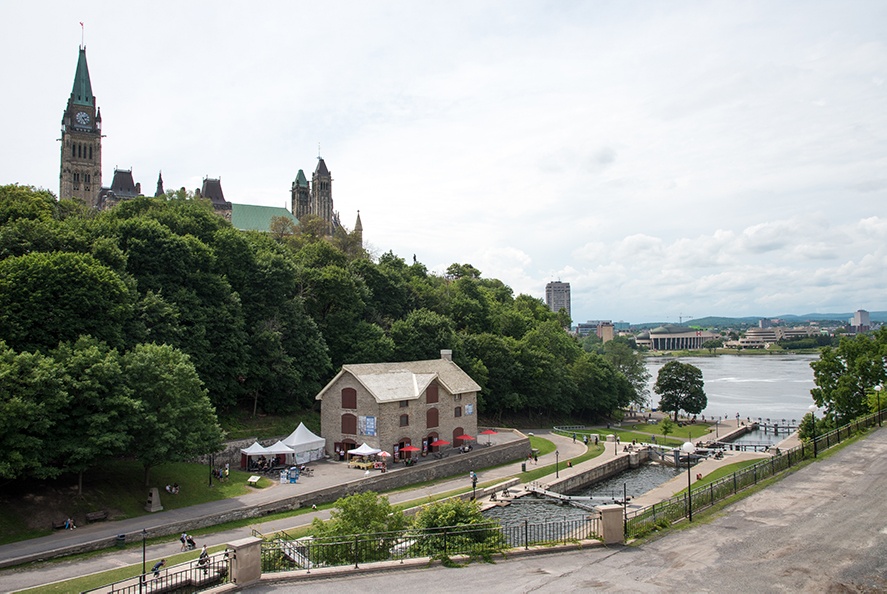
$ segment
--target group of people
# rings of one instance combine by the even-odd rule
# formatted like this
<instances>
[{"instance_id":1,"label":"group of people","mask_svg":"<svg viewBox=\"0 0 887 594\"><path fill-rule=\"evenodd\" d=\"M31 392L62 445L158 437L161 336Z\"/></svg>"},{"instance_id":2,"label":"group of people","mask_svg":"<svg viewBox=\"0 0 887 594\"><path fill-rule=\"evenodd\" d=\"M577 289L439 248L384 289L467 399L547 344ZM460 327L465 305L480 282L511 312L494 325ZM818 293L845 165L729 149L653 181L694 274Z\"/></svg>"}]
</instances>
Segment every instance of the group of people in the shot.
<instances>
[{"instance_id":1,"label":"group of people","mask_svg":"<svg viewBox=\"0 0 887 594\"><path fill-rule=\"evenodd\" d=\"M171 484L173 485L167 484L165 487L166 492L175 495L179 493L179 485L176 483Z\"/></svg>"},{"instance_id":2,"label":"group of people","mask_svg":"<svg viewBox=\"0 0 887 594\"><path fill-rule=\"evenodd\" d=\"M275 466L275 458L267 458L263 455L251 463L251 469L260 471L264 472L272 470Z\"/></svg>"},{"instance_id":3,"label":"group of people","mask_svg":"<svg viewBox=\"0 0 887 594\"><path fill-rule=\"evenodd\" d=\"M197 561L197 566L203 569L205 575L209 570L209 554L207 550L207 546L203 545L202 549ZM183 532L180 538L183 547L182 550L186 550L186 545L188 550L192 550L196 546L191 536ZM155 580L160 578L161 569L166 565L166 559L162 559L155 563L151 570Z\"/></svg>"},{"instance_id":4,"label":"group of people","mask_svg":"<svg viewBox=\"0 0 887 594\"><path fill-rule=\"evenodd\" d=\"M214 474L219 481L226 480L229 478L229 470L230 466L229 463L226 463L225 466L214 470Z\"/></svg>"}]
</instances>

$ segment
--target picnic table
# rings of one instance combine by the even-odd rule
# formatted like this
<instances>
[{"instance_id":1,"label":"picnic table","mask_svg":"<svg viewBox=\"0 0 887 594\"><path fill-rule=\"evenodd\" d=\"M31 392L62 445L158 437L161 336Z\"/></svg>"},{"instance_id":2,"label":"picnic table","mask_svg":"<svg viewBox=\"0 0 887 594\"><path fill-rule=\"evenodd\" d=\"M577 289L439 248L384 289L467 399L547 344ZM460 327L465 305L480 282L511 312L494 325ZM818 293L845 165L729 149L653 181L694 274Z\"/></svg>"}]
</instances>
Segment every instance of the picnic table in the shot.
<instances>
[{"instance_id":1,"label":"picnic table","mask_svg":"<svg viewBox=\"0 0 887 594\"><path fill-rule=\"evenodd\" d=\"M371 461L357 461L353 460L349 462L349 467L361 469L366 470L374 468L374 463Z\"/></svg>"}]
</instances>

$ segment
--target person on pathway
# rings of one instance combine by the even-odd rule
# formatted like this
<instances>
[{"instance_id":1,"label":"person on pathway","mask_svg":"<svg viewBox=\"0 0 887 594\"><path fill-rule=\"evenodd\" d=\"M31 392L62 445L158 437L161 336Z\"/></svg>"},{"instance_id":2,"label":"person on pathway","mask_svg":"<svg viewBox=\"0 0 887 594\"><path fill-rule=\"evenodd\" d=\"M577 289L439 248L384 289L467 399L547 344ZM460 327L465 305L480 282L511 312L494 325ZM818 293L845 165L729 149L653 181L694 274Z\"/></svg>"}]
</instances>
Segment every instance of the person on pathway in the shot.
<instances>
[{"instance_id":1,"label":"person on pathway","mask_svg":"<svg viewBox=\"0 0 887 594\"><path fill-rule=\"evenodd\" d=\"M166 563L166 559L161 559L152 567L152 571L155 579L160 579L160 570Z\"/></svg>"},{"instance_id":2,"label":"person on pathway","mask_svg":"<svg viewBox=\"0 0 887 594\"><path fill-rule=\"evenodd\" d=\"M183 532L180 537L181 546L180 550L182 551L186 551L188 545L187 541L188 537L187 533Z\"/></svg>"},{"instance_id":3,"label":"person on pathway","mask_svg":"<svg viewBox=\"0 0 887 594\"><path fill-rule=\"evenodd\" d=\"M205 575L208 573L209 567L209 556L207 550L207 546L203 544L203 547L198 559L198 566L202 567Z\"/></svg>"}]
</instances>

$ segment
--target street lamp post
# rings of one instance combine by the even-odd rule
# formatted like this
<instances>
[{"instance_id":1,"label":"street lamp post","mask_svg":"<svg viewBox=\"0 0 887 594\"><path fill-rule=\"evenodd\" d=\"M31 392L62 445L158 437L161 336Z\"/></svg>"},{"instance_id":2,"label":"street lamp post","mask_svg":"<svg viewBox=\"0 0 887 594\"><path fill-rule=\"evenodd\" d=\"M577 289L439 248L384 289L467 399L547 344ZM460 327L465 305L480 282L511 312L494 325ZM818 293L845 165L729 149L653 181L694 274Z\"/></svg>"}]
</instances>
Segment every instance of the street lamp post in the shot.
<instances>
[{"instance_id":1,"label":"street lamp post","mask_svg":"<svg viewBox=\"0 0 887 594\"><path fill-rule=\"evenodd\" d=\"M817 450L815 421L816 421L815 413L817 408L816 405L810 405L809 408L811 414L812 420L812 435L814 454L814 458L816 458L818 454Z\"/></svg>"},{"instance_id":2,"label":"street lamp post","mask_svg":"<svg viewBox=\"0 0 887 594\"><path fill-rule=\"evenodd\" d=\"M689 441L682 444L681 449L687 456L688 482L688 490L687 494L688 498L688 517L690 522L692 522L692 496L691 492L692 488L691 465L691 454L696 451L694 445Z\"/></svg>"},{"instance_id":3,"label":"street lamp post","mask_svg":"<svg viewBox=\"0 0 887 594\"><path fill-rule=\"evenodd\" d=\"M882 389L882 385L878 385L874 387L877 398L877 412L878 426L881 427L882 425L881 415L880 394Z\"/></svg>"},{"instance_id":4,"label":"street lamp post","mask_svg":"<svg viewBox=\"0 0 887 594\"><path fill-rule=\"evenodd\" d=\"M142 545L143 543L142 552L142 574L140 578L140 584L139 591L142 592L145 584L146 562L146 543L147 531L143 527L142 534Z\"/></svg>"},{"instance_id":5,"label":"street lamp post","mask_svg":"<svg viewBox=\"0 0 887 594\"><path fill-rule=\"evenodd\" d=\"M559 450L556 450L555 454L556 456L556 478L559 478Z\"/></svg>"}]
</instances>

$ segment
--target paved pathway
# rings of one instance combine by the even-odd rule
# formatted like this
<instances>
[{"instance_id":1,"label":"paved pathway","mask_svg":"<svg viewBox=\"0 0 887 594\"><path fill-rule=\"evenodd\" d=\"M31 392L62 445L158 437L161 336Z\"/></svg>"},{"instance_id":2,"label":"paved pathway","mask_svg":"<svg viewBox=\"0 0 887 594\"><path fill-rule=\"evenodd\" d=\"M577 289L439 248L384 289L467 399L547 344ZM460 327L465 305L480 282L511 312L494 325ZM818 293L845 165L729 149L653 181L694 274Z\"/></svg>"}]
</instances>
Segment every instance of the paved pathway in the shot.
<instances>
[{"instance_id":1,"label":"paved pathway","mask_svg":"<svg viewBox=\"0 0 887 594\"><path fill-rule=\"evenodd\" d=\"M314 490L357 478L359 471L338 463L320 463L315 466L314 476L301 479L296 485L275 485L243 496L114 522L98 523L23 542L0 546L0 562L73 544L113 538L117 534L138 532L145 528L190 521L207 515L259 505L290 497L294 488ZM0 592L10 592L83 575L140 563L142 559L141 550L131 548L123 550L115 550L87 559L72 561L65 560L0 571ZM555 443L559 455L552 453L539 457L538 466L560 463L559 475L563 478L605 463L626 454L613 443L606 444L602 455L571 468L566 467L567 460L580 456L587 450L581 439L576 440L538 429L536 434ZM250 536L253 528L264 534L308 525L315 517L329 518L329 509L293 517L265 522L258 519L251 526L222 531L205 536L197 543L213 546ZM414 502L418 505L424 500L435 495L471 486L470 479L466 477L457 477L432 485L391 493L388 499L393 503ZM527 463L529 471L535 467L531 461L519 461L495 468L477 471L480 485L521 475L521 463ZM180 553L180 544L175 536L171 536L169 541L147 546L148 562ZM664 499L681 490L687 483L678 486L679 478L659 488L664 495L657 500ZM719 464L729 464L741 458L737 456L726 456ZM493 441L509 439L506 434L492 436ZM706 468L698 471L711 472Z\"/></svg>"}]
</instances>

